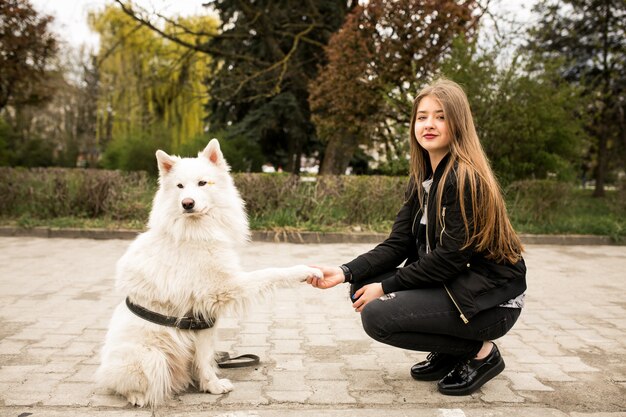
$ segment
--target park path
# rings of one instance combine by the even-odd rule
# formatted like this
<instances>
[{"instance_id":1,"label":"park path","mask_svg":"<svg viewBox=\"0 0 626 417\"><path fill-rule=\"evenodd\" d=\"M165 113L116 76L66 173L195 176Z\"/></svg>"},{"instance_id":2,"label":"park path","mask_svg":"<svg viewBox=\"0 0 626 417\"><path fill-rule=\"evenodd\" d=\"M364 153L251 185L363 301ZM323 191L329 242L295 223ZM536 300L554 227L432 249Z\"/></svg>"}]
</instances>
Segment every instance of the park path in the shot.
<instances>
[{"instance_id":1,"label":"park path","mask_svg":"<svg viewBox=\"0 0 626 417\"><path fill-rule=\"evenodd\" d=\"M525 256L529 270L526 308L516 326L498 344L508 365L503 373L470 397L447 397L437 393L435 383L413 381L409 374L410 365L425 358L423 353L400 350L373 341L363 332L358 315L349 306L345 285L324 291L305 286L279 290L273 299L253 307L245 317L226 317L219 323L220 349L236 353L254 353L262 356L259 367L222 371L235 385L235 391L219 397L190 390L169 401L156 415L179 416L261 417L308 416L430 416L445 417L498 416L609 417L626 416L626 248L622 246L569 246L529 245ZM131 242L127 240L53 239L29 237L0 237L0 416L150 416L150 411L128 407L123 399L95 386L92 379L99 362L99 352L113 307L123 298L113 290L114 264ZM242 251L243 264L249 270L272 266L287 266L300 263L338 265L371 248L372 244L300 244L253 242Z\"/></svg>"}]
</instances>

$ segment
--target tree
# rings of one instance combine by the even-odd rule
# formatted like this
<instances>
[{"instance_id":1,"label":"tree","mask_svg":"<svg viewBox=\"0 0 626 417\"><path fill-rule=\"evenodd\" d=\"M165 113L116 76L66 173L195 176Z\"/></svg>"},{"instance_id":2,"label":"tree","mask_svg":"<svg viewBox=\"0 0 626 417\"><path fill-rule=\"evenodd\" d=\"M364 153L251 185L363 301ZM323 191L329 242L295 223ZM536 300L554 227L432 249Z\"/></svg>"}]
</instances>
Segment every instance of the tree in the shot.
<instances>
[{"instance_id":1,"label":"tree","mask_svg":"<svg viewBox=\"0 0 626 417\"><path fill-rule=\"evenodd\" d=\"M185 25L177 25L178 32L195 38L195 40L184 39L172 32L168 33L160 29L152 16L120 0L115 0L129 16L166 38L187 48L210 55L214 60L211 67L215 74L208 80L210 100L209 107L211 130L228 129L233 137L244 137L259 144L269 161L282 166L286 171L299 172L301 155L314 151L316 139L308 102L308 84L317 74L318 64L324 62L323 48L333 32L341 26L347 12L356 6L356 1L330 2L326 0L314 0L302 2L263 0L252 2L229 0L212 1L208 3L220 16L222 22L217 34L200 28L193 30Z\"/></svg>"},{"instance_id":2,"label":"tree","mask_svg":"<svg viewBox=\"0 0 626 417\"><path fill-rule=\"evenodd\" d=\"M584 130L585 117L583 113L579 89L564 82L557 69L560 62L544 62L539 66L537 57L521 51L507 64L498 59L501 49L479 50L476 42L467 42L460 38L454 41L450 56L443 61L440 71L444 75L462 85L468 96L478 133L484 148L499 179L505 185L514 181L531 178L544 178L553 174L562 179L573 179L578 169L577 159L587 136Z\"/></svg>"},{"instance_id":3,"label":"tree","mask_svg":"<svg viewBox=\"0 0 626 417\"><path fill-rule=\"evenodd\" d=\"M156 34L117 8L109 6L100 13L91 15L90 24L101 36L101 46L97 64L99 82L98 119L98 139L101 148L105 149L114 141L129 142L116 144L110 151L116 155L125 152L132 153L134 157L111 156L107 158L109 166L114 166L115 161L124 161L122 165L129 170L134 162L138 168L143 166L138 157L142 155L151 161L155 147L164 147L175 151L184 144L204 132L205 105L207 94L203 83L208 74L209 56L189 49ZM218 20L210 15L167 21L162 31L168 34L177 32L178 25L184 25L192 30L216 30ZM191 42L192 35L182 33L178 38Z\"/></svg>"},{"instance_id":4,"label":"tree","mask_svg":"<svg viewBox=\"0 0 626 417\"><path fill-rule=\"evenodd\" d=\"M56 57L58 46L55 38L50 31L51 16L40 15L27 0L0 0L0 112L8 105L18 106L28 104L42 103L50 99L54 91L48 81L53 74L47 68Z\"/></svg>"},{"instance_id":5,"label":"tree","mask_svg":"<svg viewBox=\"0 0 626 417\"><path fill-rule=\"evenodd\" d=\"M357 2L331 2L320 0L301 2L263 0L255 2L225 1L213 3L224 23L220 35L211 42L214 47L230 52L230 56L220 56L220 69L210 81L210 119L215 126L224 128L231 124L233 133L259 143L268 160L290 172L298 173L300 169L300 159L303 154L309 154L315 149L316 137L308 101L308 85L316 76L319 64L325 60L323 49L330 37L342 24L346 14Z\"/></svg>"},{"instance_id":6,"label":"tree","mask_svg":"<svg viewBox=\"0 0 626 417\"><path fill-rule=\"evenodd\" d=\"M626 107L626 3L622 0L542 0L533 9L541 17L537 24L530 32L529 46L544 57L558 56L563 58L560 71L565 80L572 84L582 86L587 100L587 112L592 115L587 128L595 143L593 147L596 158L595 178L596 182L594 196L604 196L604 188L612 163L620 164L623 168L626 146L626 127L624 119Z\"/></svg>"},{"instance_id":7,"label":"tree","mask_svg":"<svg viewBox=\"0 0 626 417\"><path fill-rule=\"evenodd\" d=\"M453 1L401 0L392 2L381 0L371 0L366 6L355 8L339 32L334 35L326 49L328 63L311 84L311 104L319 134L326 145L321 172L338 174L344 172L359 145L372 146L377 140L383 143L398 132L396 125L408 122L412 97L426 79L434 73L445 53L449 50L452 40L460 34L468 37L473 35L479 18L477 1Z\"/></svg>"}]
</instances>

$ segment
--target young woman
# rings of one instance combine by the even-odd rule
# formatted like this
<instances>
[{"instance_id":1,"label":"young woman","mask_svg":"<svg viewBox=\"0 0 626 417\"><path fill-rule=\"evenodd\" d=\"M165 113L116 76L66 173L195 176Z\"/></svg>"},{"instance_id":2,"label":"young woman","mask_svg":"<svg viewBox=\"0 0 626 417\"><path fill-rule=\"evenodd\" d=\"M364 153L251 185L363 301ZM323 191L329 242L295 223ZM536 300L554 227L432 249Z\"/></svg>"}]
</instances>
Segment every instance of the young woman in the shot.
<instances>
[{"instance_id":1,"label":"young woman","mask_svg":"<svg viewBox=\"0 0 626 417\"><path fill-rule=\"evenodd\" d=\"M426 360L411 367L411 375L417 380L438 381L438 390L445 395L469 395L502 371L506 365L493 341L507 333L519 317L524 299L526 267L521 255L523 247L508 218L501 192L478 138L467 98L461 87L450 80L440 79L423 89L414 101L410 127L410 179L403 206L398 213L389 237L372 250L339 267L321 267L325 277L307 281L322 290L349 281L355 310L360 312L364 329L374 340L405 349L430 352Z\"/></svg>"}]
</instances>

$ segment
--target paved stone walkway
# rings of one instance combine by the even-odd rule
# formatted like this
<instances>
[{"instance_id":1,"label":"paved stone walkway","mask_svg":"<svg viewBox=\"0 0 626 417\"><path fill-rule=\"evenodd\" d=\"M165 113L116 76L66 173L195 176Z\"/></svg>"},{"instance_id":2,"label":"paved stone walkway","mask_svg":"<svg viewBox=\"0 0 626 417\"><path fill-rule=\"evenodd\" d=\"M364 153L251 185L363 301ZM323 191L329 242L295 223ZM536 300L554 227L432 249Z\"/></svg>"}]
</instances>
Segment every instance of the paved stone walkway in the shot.
<instances>
[{"instance_id":1,"label":"paved stone walkway","mask_svg":"<svg viewBox=\"0 0 626 417\"><path fill-rule=\"evenodd\" d=\"M596 416L626 416L626 248L618 246L528 246L525 256L529 267L527 307L513 330L498 342L507 366L503 373L470 397L447 397L437 393L435 383L413 381L408 372L411 365L425 357L424 353L406 351L382 345L369 339L360 326L359 316L349 307L345 286L323 291L306 286L278 291L273 299L253 308L246 317L227 317L221 320L219 349L237 353L256 353L263 359L259 367L223 371L235 384L235 391L219 397L190 390L156 411L161 416L275 417L294 416L380 417L421 416L453 417L494 416ZM0 237L0 416L111 416L115 417L150 416L150 410L130 408L121 398L96 388L91 378L99 362L99 352L113 308L122 298L113 290L114 265L131 241L125 240L53 239L27 237ZM369 244L280 244L251 243L241 254L247 270L300 263L335 265L344 262L373 246Z\"/></svg>"}]
</instances>

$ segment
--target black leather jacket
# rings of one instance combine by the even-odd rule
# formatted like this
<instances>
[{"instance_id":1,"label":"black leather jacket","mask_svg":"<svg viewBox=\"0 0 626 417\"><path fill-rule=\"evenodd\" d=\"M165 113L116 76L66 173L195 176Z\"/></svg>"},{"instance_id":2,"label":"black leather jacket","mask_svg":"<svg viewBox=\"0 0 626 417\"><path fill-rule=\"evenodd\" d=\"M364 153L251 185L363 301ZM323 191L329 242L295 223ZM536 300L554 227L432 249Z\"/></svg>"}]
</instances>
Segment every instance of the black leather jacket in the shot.
<instances>
[{"instance_id":1,"label":"black leather jacket","mask_svg":"<svg viewBox=\"0 0 626 417\"><path fill-rule=\"evenodd\" d=\"M347 263L356 282L378 276L391 271L403 262L405 266L397 268L396 273L381 282L385 293L418 288L444 286L459 312L461 318L465 323L478 312L498 305L523 293L526 288L526 267L522 258L515 264L495 262L486 258L484 254L476 251L471 247L462 249L466 239L466 234L458 198L457 179L453 172L448 176L442 196L441 211L444 227L438 223L436 209L436 195L441 178L449 159L449 154L438 164L428 198L427 225L426 242L420 241L417 232L422 213L416 194L410 191L414 188L410 183L406 202L398 213L389 237L370 251ZM467 198L465 207L468 219L472 219L471 204ZM428 253L424 250L428 242Z\"/></svg>"}]
</instances>

